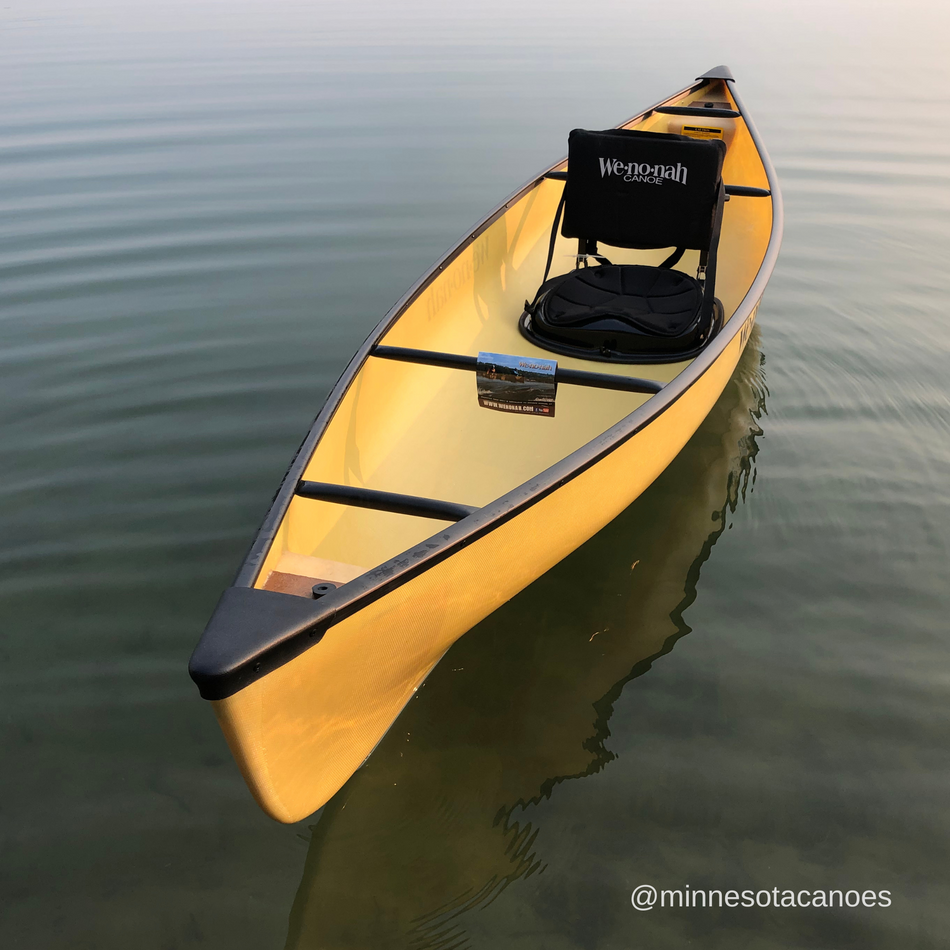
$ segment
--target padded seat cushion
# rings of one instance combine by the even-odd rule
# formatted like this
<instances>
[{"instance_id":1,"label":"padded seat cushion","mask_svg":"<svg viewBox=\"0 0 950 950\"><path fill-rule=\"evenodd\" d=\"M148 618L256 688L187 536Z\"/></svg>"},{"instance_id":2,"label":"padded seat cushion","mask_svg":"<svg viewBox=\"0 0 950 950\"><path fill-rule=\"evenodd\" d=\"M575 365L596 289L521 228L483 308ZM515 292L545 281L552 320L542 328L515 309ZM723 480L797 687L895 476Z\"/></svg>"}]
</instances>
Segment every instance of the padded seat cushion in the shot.
<instances>
[{"instance_id":1,"label":"padded seat cushion","mask_svg":"<svg viewBox=\"0 0 950 950\"><path fill-rule=\"evenodd\" d=\"M676 270L639 265L607 265L579 269L549 281L534 310L533 329L538 336L571 346L603 352L634 353L669 353L689 350L704 343L709 328L701 326L702 287L695 278Z\"/></svg>"}]
</instances>

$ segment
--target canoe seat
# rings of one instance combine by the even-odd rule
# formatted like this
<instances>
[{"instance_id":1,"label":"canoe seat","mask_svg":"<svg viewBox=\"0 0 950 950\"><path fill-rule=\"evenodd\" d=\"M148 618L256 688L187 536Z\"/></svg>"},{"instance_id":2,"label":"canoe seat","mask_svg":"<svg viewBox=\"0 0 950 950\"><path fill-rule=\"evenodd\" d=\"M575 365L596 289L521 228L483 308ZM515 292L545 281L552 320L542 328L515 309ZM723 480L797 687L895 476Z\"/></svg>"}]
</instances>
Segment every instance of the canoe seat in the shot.
<instances>
[{"instance_id":1,"label":"canoe seat","mask_svg":"<svg viewBox=\"0 0 950 950\"><path fill-rule=\"evenodd\" d=\"M722 325L723 311L715 296L716 260L725 192L721 175L726 146L720 140L698 140L678 135L615 129L602 132L571 131L566 185L554 220L544 277L533 302L527 303L521 322L522 333L542 348L586 359L621 362L659 362L681 360L697 354ZM620 248L673 248L672 253L658 266L612 263L597 250L599 241ZM578 239L578 268L547 280L562 214L561 234ZM701 251L696 277L674 268L688 247Z\"/></svg>"},{"instance_id":2,"label":"canoe seat","mask_svg":"<svg viewBox=\"0 0 950 950\"><path fill-rule=\"evenodd\" d=\"M548 281L543 288L534 315L534 325L546 340L597 352L601 355L680 354L701 346L721 319L721 304L715 300L712 321L704 320L702 312L703 288L699 280L675 269L644 266L603 264L576 270Z\"/></svg>"}]
</instances>

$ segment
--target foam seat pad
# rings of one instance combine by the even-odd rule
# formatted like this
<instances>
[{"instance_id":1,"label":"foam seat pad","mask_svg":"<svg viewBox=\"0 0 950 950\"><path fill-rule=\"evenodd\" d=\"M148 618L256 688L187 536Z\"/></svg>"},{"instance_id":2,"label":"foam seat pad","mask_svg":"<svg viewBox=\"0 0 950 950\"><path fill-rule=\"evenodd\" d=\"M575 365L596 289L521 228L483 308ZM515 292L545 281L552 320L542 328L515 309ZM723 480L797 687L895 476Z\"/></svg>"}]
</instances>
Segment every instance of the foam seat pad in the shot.
<instances>
[{"instance_id":1,"label":"foam seat pad","mask_svg":"<svg viewBox=\"0 0 950 950\"><path fill-rule=\"evenodd\" d=\"M625 352L678 350L700 343L703 335L701 321L702 288L697 280L679 271L639 265L604 265L579 270L552 280L539 301L535 316L537 330L572 345Z\"/></svg>"}]
</instances>

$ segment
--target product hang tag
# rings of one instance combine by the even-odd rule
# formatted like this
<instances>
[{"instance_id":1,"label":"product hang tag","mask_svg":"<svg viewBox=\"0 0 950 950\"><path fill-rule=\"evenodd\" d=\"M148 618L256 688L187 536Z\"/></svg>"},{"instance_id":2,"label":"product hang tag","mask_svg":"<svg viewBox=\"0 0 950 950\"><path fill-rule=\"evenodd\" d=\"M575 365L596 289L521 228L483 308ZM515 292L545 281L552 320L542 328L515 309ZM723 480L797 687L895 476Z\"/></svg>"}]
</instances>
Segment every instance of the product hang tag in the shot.
<instances>
[{"instance_id":1,"label":"product hang tag","mask_svg":"<svg viewBox=\"0 0 950 950\"><path fill-rule=\"evenodd\" d=\"M481 407L507 412L554 417L557 386L555 379L557 361L553 360L480 352L478 356L476 377L478 402Z\"/></svg>"}]
</instances>

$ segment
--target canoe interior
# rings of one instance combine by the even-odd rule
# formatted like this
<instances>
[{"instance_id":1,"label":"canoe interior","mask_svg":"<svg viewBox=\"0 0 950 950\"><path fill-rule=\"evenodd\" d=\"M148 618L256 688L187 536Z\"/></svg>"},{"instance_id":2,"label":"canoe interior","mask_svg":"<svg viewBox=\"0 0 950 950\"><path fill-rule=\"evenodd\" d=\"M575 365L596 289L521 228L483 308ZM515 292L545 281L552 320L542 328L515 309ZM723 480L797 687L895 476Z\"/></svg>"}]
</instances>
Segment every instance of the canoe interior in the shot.
<instances>
[{"instance_id":1,"label":"canoe interior","mask_svg":"<svg viewBox=\"0 0 950 950\"><path fill-rule=\"evenodd\" d=\"M476 400L474 373L380 359L370 356L360 368L305 468L302 478L438 499L481 507L527 481L608 429L651 397L644 395L559 385L555 418L527 417L480 408ZM411 303L378 342L388 345L470 355L483 351L556 358L560 366L669 382L690 364L619 365L558 356L532 345L517 328L525 300L533 297L543 272L552 221L564 183L546 178L527 191L461 251ZM294 497L287 510L254 585L309 597L310 583L344 583L430 537L450 523ZM772 202L769 198L734 197L725 204L716 292L731 319L761 266L772 228ZM767 174L743 120L737 120L724 165L725 183L768 188ZM658 264L670 250L636 251L600 245L603 253L614 262ZM571 270L578 242L557 236L551 276ZM735 104L727 84L717 81L683 96L677 105L707 98ZM675 127L677 117L656 113L624 127L663 132ZM695 275L698 251L687 252L677 268Z\"/></svg>"}]
</instances>

